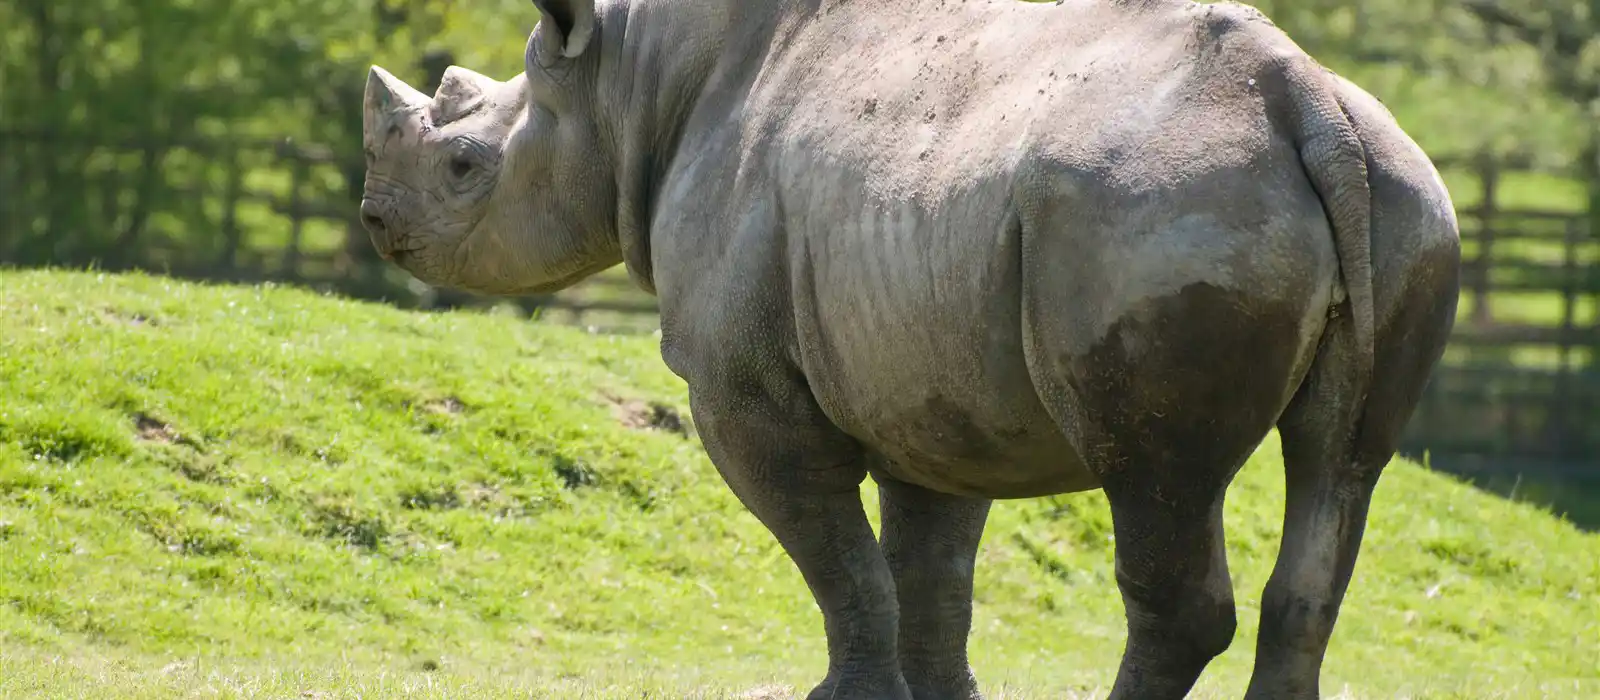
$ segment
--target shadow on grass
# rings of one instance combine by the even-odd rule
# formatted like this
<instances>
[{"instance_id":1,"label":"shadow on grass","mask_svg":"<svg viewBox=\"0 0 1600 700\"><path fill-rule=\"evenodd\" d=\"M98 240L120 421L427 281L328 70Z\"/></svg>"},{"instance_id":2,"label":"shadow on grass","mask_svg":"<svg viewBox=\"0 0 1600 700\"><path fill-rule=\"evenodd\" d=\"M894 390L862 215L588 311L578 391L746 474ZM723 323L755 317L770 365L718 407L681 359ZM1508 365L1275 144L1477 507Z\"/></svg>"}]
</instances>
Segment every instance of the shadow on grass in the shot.
<instances>
[{"instance_id":1,"label":"shadow on grass","mask_svg":"<svg viewBox=\"0 0 1600 700\"><path fill-rule=\"evenodd\" d=\"M1600 464L1507 457L1483 457L1467 455L1444 455L1433 453L1427 455L1402 453L1407 457L1429 465L1430 469L1460 478L1479 489L1513 501L1535 505L1567 520L1586 532L1600 532Z\"/></svg>"}]
</instances>

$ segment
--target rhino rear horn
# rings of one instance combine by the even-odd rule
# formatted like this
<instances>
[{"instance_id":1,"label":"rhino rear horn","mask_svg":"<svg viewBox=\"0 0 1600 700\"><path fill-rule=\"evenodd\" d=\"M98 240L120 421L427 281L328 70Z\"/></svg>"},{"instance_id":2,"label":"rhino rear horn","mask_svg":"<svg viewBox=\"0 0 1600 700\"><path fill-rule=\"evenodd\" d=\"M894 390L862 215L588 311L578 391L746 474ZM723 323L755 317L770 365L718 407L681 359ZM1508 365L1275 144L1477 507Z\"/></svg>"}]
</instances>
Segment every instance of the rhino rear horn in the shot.
<instances>
[{"instance_id":1,"label":"rhino rear horn","mask_svg":"<svg viewBox=\"0 0 1600 700\"><path fill-rule=\"evenodd\" d=\"M594 0L532 0L541 15L540 26L545 35L538 49L538 61L541 66L550 67L559 57L576 58L582 54L591 39L595 26L595 11Z\"/></svg>"},{"instance_id":2,"label":"rhino rear horn","mask_svg":"<svg viewBox=\"0 0 1600 700\"><path fill-rule=\"evenodd\" d=\"M470 114L483 104L487 96L498 83L492 79L471 70L457 66L450 66L445 70L433 101L433 120L436 125L442 125L461 118Z\"/></svg>"}]
</instances>

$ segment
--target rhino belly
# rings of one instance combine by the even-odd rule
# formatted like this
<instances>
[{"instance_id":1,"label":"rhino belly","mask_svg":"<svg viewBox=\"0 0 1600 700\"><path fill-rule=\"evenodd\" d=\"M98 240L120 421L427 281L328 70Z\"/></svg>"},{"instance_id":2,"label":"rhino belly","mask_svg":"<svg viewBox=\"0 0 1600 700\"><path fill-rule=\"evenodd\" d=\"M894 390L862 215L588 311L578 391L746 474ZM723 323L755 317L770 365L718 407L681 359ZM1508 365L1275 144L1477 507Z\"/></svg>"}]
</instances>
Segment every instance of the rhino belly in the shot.
<instances>
[{"instance_id":1,"label":"rhino belly","mask_svg":"<svg viewBox=\"0 0 1600 700\"><path fill-rule=\"evenodd\" d=\"M813 354L807 372L820 404L833 421L882 458L882 469L895 478L942 492L994 498L1028 497L1082 490L1098 486L1075 447L1039 401L1015 339L998 332L951 332L931 343L925 334L880 328L875 333Z\"/></svg>"},{"instance_id":2,"label":"rhino belly","mask_svg":"<svg viewBox=\"0 0 1600 700\"><path fill-rule=\"evenodd\" d=\"M794 305L801 363L820 405L834 422L883 458L885 471L897 478L939 491L996 498L1028 497L1088 489L1097 486L1079 452L1039 400L1023 349L1017 242L1003 209L969 205L956 210L926 211L909 204L872 206L874 214L813 230L791 261L796 279Z\"/></svg>"},{"instance_id":3,"label":"rhino belly","mask_svg":"<svg viewBox=\"0 0 1600 700\"><path fill-rule=\"evenodd\" d=\"M875 406L880 410L862 418L856 431L882 460L882 469L894 478L943 492L992 498L1025 498L1097 488L1097 479L1085 466L1078 452L1043 411L1019 410L1020 406L1000 406L1006 395L998 392L987 400L963 400L931 386L921 392L911 391ZM1031 397L1015 403L1031 402Z\"/></svg>"}]
</instances>

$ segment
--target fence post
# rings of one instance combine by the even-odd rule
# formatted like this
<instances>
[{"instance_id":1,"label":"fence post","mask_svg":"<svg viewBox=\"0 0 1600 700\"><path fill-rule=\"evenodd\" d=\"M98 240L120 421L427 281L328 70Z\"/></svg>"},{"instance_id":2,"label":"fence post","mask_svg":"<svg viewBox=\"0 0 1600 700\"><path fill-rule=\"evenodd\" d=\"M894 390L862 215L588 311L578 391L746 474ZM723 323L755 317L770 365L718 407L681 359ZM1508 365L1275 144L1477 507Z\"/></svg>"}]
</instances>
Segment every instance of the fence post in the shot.
<instances>
[{"instance_id":1,"label":"fence post","mask_svg":"<svg viewBox=\"0 0 1600 700\"><path fill-rule=\"evenodd\" d=\"M0 197L0 231L6 231L9 235L3 240L10 240L12 236L26 236L20 230L20 217L15 214L11 203L20 200L24 195L19 185L12 183L11 174L14 168L20 169L21 165L15 161L19 150L12 143L13 138L8 130L0 129L0 154L4 154L0 159L0 192L6 195ZM0 261L8 259L10 246L0 240Z\"/></svg>"},{"instance_id":2,"label":"fence post","mask_svg":"<svg viewBox=\"0 0 1600 700\"><path fill-rule=\"evenodd\" d=\"M1479 242L1477 258L1474 262L1478 272L1472 288L1473 306L1471 320L1473 325L1484 326L1492 321L1492 312L1490 305L1491 276L1495 233L1494 229L1498 217L1497 196L1500 172L1492 157L1487 153L1481 153L1476 162L1482 188L1481 203L1478 209L1479 227Z\"/></svg>"},{"instance_id":3,"label":"fence post","mask_svg":"<svg viewBox=\"0 0 1600 700\"><path fill-rule=\"evenodd\" d=\"M291 144L286 144L282 152L291 162L291 188L289 202L291 225L290 237L282 258L282 274L286 279L295 280L299 278L305 211L302 195L303 185L307 175L308 162Z\"/></svg>"},{"instance_id":4,"label":"fence post","mask_svg":"<svg viewBox=\"0 0 1600 700\"><path fill-rule=\"evenodd\" d=\"M1587 177L1587 211L1584 223L1587 230L1587 238L1593 244L1600 244L1600 119L1596 119L1594 129L1591 135L1591 142L1586 154L1587 165L1585 169ZM1588 265L1586 282L1597 308L1593 322L1594 337L1600 338L1600 265ZM1595 340L1590 347L1589 366L1600 371L1600 340Z\"/></svg>"},{"instance_id":5,"label":"fence post","mask_svg":"<svg viewBox=\"0 0 1600 700\"><path fill-rule=\"evenodd\" d=\"M241 240L241 233L237 219L237 212L242 193L244 169L240 159L239 146L231 140L226 147L224 166L227 172L227 181L224 194L222 221L223 244L219 254L218 264L224 274L230 278L236 273L238 266L237 258Z\"/></svg>"},{"instance_id":6,"label":"fence post","mask_svg":"<svg viewBox=\"0 0 1600 700\"><path fill-rule=\"evenodd\" d=\"M1578 278L1582 271L1578 264L1582 221L1576 218L1567 220L1563 237L1562 308L1558 339L1558 360L1553 411L1549 417L1554 425L1552 438L1554 451L1564 456L1577 447L1575 427L1572 422L1576 417L1574 409L1573 394L1574 369L1573 356L1577 340L1575 336L1578 299Z\"/></svg>"}]
</instances>

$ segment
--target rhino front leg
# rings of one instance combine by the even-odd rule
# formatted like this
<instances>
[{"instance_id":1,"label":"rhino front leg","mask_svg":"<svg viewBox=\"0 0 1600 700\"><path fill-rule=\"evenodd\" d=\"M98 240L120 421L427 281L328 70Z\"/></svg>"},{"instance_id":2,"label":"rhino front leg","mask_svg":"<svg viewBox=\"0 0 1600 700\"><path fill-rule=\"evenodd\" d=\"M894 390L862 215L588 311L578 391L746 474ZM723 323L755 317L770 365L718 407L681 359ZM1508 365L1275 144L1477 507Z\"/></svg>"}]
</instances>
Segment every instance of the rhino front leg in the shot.
<instances>
[{"instance_id":1,"label":"rhino front leg","mask_svg":"<svg viewBox=\"0 0 1600 700\"><path fill-rule=\"evenodd\" d=\"M981 700L982 696L968 662L967 645L970 630L975 557L991 504L990 500L952 496L875 474L879 486L882 520L881 545L895 580L899 609L899 664L916 700Z\"/></svg>"},{"instance_id":2,"label":"rhino front leg","mask_svg":"<svg viewBox=\"0 0 1600 700\"><path fill-rule=\"evenodd\" d=\"M809 700L912 700L901 672L897 650L898 613L892 574L865 515L859 489L868 472L862 447L827 421L806 385L769 376L720 371L716 382L691 382L691 408L710 457L740 501L770 530L799 569L824 617L829 663L826 679L808 695Z\"/></svg>"}]
</instances>

